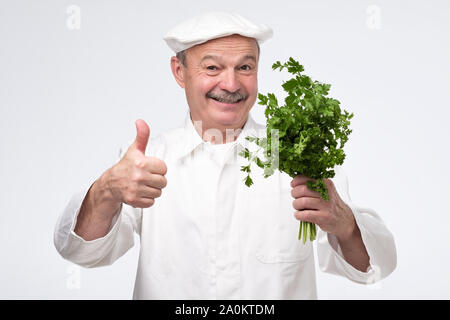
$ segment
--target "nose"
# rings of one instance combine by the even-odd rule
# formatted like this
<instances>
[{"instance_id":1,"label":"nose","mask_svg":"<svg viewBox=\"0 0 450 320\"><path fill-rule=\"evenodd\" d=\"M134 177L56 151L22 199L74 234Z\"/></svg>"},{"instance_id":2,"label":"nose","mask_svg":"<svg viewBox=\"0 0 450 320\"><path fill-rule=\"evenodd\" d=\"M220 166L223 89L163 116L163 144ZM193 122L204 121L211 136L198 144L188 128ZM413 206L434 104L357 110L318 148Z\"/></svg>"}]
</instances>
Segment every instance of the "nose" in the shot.
<instances>
[{"instance_id":1,"label":"nose","mask_svg":"<svg viewBox=\"0 0 450 320\"><path fill-rule=\"evenodd\" d=\"M235 71L234 69L229 69L222 73L222 78L220 82L219 87L223 90L229 91L230 92L234 92L238 91L241 87L241 85L238 76Z\"/></svg>"}]
</instances>

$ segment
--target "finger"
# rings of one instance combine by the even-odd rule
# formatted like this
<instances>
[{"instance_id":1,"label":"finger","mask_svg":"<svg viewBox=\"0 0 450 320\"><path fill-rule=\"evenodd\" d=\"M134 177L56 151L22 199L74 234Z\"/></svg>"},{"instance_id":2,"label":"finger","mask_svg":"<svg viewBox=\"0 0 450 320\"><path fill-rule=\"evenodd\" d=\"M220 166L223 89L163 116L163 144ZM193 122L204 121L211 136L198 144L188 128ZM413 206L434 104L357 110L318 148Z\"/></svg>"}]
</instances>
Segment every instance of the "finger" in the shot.
<instances>
[{"instance_id":1,"label":"finger","mask_svg":"<svg viewBox=\"0 0 450 320\"><path fill-rule=\"evenodd\" d=\"M167 172L167 167L164 161L161 160L157 158L151 158L153 161L153 166L151 172L156 174L165 175Z\"/></svg>"},{"instance_id":2,"label":"finger","mask_svg":"<svg viewBox=\"0 0 450 320\"><path fill-rule=\"evenodd\" d=\"M297 187L292 188L291 192L291 196L294 198L307 197L317 198L321 198L321 194L316 191L314 191L307 187L306 184L302 184L300 185L295 186Z\"/></svg>"},{"instance_id":3,"label":"finger","mask_svg":"<svg viewBox=\"0 0 450 320\"><path fill-rule=\"evenodd\" d=\"M301 211L296 211L294 214L294 216L297 220L309 222L316 224L318 224L320 218L318 214L319 211L311 210L305 210Z\"/></svg>"},{"instance_id":4,"label":"finger","mask_svg":"<svg viewBox=\"0 0 450 320\"><path fill-rule=\"evenodd\" d=\"M164 188L167 184L167 180L165 176L158 174L154 174L150 172L147 170L139 170L135 177L133 181L136 183L140 186L147 186L153 188L160 189Z\"/></svg>"},{"instance_id":5,"label":"finger","mask_svg":"<svg viewBox=\"0 0 450 320\"><path fill-rule=\"evenodd\" d=\"M146 179L145 180L145 185L152 188L162 189L163 188L167 185L167 180L163 175L157 174L150 174L148 178Z\"/></svg>"},{"instance_id":6,"label":"finger","mask_svg":"<svg viewBox=\"0 0 450 320\"><path fill-rule=\"evenodd\" d=\"M296 187L297 185L306 184L307 181L315 181L315 179L310 178L303 175L297 175L291 182L291 187Z\"/></svg>"},{"instance_id":7,"label":"finger","mask_svg":"<svg viewBox=\"0 0 450 320\"><path fill-rule=\"evenodd\" d=\"M150 198L154 199L159 197L162 195L162 191L160 188L156 188L148 186L149 185L146 185L142 186L138 193L140 197L145 198Z\"/></svg>"},{"instance_id":8,"label":"finger","mask_svg":"<svg viewBox=\"0 0 450 320\"><path fill-rule=\"evenodd\" d=\"M321 199L317 198L306 197L302 197L293 200L293 207L297 210L319 210L323 208L323 204Z\"/></svg>"},{"instance_id":9,"label":"finger","mask_svg":"<svg viewBox=\"0 0 450 320\"><path fill-rule=\"evenodd\" d=\"M150 134L150 129L146 122L142 119L138 119L135 123L136 127L137 135L136 133L135 145L136 149L140 151L145 155L145 153L149 138Z\"/></svg>"},{"instance_id":10,"label":"finger","mask_svg":"<svg viewBox=\"0 0 450 320\"><path fill-rule=\"evenodd\" d=\"M152 198L140 198L138 201L128 204L135 208L147 208L152 206L155 202L156 201Z\"/></svg>"},{"instance_id":11,"label":"finger","mask_svg":"<svg viewBox=\"0 0 450 320\"><path fill-rule=\"evenodd\" d=\"M143 169L153 174L165 175L167 172L167 167L164 161L154 157L146 157L145 162L143 166Z\"/></svg>"}]
</instances>

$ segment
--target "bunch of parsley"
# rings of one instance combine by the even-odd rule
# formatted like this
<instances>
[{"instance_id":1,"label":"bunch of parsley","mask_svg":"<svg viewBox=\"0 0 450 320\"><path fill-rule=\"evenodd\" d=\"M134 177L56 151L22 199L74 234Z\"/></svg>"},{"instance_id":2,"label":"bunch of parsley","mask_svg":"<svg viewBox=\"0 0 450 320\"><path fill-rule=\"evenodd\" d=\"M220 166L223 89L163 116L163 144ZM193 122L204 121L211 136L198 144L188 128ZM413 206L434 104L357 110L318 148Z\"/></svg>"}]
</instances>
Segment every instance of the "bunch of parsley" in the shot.
<instances>
[{"instance_id":1,"label":"bunch of parsley","mask_svg":"<svg viewBox=\"0 0 450 320\"><path fill-rule=\"evenodd\" d=\"M281 85L288 96L284 99L284 105L279 106L278 101L273 93L263 94L258 94L259 104L267 107L265 111L267 134L265 138L245 137L248 141L256 143L260 148L256 151L251 153L247 147L239 154L249 160L248 165L241 167L241 171L246 172L245 184L249 187L253 184L250 174L252 162L264 170L264 177L266 178L272 175L276 169L287 174L293 178L300 174L315 180L307 182L307 187L320 193L322 199L329 200L328 188L322 179L334 177L335 173L333 169L336 165L341 165L346 157L343 148L352 130L349 129L350 119L354 116L346 111L341 111L340 102L327 96L331 85L312 80L309 76L302 74L304 67L291 57L282 65L279 60L272 65L272 69L281 71L285 68L293 77ZM316 237L316 226L312 223L300 221L299 240L301 239L303 229L303 244L309 238L312 242ZM259 156L261 149L265 154L264 159Z\"/></svg>"}]
</instances>

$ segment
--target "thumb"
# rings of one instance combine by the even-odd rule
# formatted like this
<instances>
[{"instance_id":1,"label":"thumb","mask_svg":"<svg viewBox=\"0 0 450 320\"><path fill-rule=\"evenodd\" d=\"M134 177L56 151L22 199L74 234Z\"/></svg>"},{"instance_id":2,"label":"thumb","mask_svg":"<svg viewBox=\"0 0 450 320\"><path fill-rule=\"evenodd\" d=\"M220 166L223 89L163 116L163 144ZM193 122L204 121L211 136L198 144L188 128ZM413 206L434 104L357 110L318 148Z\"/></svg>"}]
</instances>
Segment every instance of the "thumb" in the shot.
<instances>
[{"instance_id":1,"label":"thumb","mask_svg":"<svg viewBox=\"0 0 450 320\"><path fill-rule=\"evenodd\" d=\"M142 119L138 119L135 123L137 132L135 143L135 145L136 149L140 151L144 154L146 149L149 138L150 133L150 129L146 122Z\"/></svg>"}]
</instances>

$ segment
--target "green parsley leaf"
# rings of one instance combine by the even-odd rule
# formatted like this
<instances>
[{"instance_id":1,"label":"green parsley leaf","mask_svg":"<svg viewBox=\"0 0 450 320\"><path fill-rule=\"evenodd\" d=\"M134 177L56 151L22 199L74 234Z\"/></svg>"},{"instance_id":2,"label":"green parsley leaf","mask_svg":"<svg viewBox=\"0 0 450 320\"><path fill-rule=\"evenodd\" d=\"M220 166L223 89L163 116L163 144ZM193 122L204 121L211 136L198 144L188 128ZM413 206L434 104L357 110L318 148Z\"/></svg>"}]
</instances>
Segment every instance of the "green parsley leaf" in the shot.
<instances>
[{"instance_id":1,"label":"green parsley leaf","mask_svg":"<svg viewBox=\"0 0 450 320\"><path fill-rule=\"evenodd\" d=\"M244 179L245 183L246 186L249 187L253 184L253 180L251 179L249 175L246 175L248 176Z\"/></svg>"}]
</instances>

